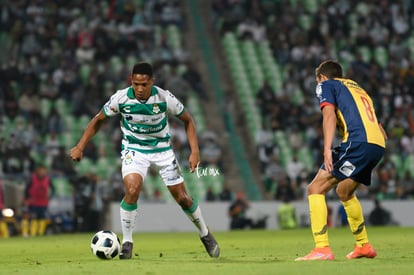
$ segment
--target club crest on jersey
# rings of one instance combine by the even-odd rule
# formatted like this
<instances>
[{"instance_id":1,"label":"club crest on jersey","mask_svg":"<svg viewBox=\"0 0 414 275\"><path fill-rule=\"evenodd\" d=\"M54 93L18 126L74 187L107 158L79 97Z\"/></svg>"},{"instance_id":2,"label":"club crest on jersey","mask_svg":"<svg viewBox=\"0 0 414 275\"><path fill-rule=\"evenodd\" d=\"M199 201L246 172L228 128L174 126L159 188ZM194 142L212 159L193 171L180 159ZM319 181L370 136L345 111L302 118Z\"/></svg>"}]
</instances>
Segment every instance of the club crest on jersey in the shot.
<instances>
[{"instance_id":1,"label":"club crest on jersey","mask_svg":"<svg viewBox=\"0 0 414 275\"><path fill-rule=\"evenodd\" d=\"M160 108L159 108L158 104L153 104L153 107L152 112L156 114L160 112Z\"/></svg>"},{"instance_id":2,"label":"club crest on jersey","mask_svg":"<svg viewBox=\"0 0 414 275\"><path fill-rule=\"evenodd\" d=\"M322 95L322 85L319 83L316 88L316 95L320 102L322 102L326 100L326 98L323 98Z\"/></svg>"}]
</instances>

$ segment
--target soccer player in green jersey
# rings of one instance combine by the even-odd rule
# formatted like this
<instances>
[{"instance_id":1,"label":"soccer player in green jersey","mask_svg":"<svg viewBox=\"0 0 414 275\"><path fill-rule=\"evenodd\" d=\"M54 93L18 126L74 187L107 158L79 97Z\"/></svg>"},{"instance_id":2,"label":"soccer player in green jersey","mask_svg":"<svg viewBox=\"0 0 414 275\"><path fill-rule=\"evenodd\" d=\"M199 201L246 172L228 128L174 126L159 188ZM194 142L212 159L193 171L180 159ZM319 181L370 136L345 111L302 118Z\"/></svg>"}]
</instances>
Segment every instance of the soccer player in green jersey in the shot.
<instances>
[{"instance_id":1,"label":"soccer player in green jersey","mask_svg":"<svg viewBox=\"0 0 414 275\"><path fill-rule=\"evenodd\" d=\"M135 225L138 207L138 201L142 186L150 166L156 167L165 184L176 201L197 228L202 242L211 257L219 257L220 249L215 239L206 224L197 201L191 198L186 189L183 177L171 146L168 121L168 114L173 115L180 119L184 124L191 152L189 159L190 172L194 172L200 161L200 156L195 124L191 115L181 102L169 91L154 85L153 70L152 65L145 62L134 64L131 75L131 86L116 91L97 114L91 119L78 143L70 150L70 157L76 161L82 160L82 153L86 145L98 131L105 120L113 116L121 115L120 127L123 135L122 146L122 173L125 189L125 195L120 204L120 214L123 237L120 259L130 259L132 255L133 243L132 235Z\"/></svg>"}]
</instances>

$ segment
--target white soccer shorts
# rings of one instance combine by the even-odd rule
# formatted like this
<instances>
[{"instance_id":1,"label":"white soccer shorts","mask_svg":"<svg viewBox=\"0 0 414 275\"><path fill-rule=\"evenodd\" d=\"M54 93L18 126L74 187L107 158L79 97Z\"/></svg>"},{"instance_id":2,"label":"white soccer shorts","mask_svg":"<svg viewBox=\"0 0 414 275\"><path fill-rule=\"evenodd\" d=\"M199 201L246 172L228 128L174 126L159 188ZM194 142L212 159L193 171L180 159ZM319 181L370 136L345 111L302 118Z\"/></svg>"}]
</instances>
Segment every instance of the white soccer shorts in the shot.
<instances>
[{"instance_id":1,"label":"white soccer shorts","mask_svg":"<svg viewBox=\"0 0 414 275\"><path fill-rule=\"evenodd\" d=\"M122 175L123 179L126 175L133 173L137 173L141 175L144 182L146 177L148 170L151 165L156 167L165 185L169 186L178 184L184 181L179 164L172 149L163 152L151 153L147 153L145 154L134 150L126 149L121 152L122 166Z\"/></svg>"}]
</instances>

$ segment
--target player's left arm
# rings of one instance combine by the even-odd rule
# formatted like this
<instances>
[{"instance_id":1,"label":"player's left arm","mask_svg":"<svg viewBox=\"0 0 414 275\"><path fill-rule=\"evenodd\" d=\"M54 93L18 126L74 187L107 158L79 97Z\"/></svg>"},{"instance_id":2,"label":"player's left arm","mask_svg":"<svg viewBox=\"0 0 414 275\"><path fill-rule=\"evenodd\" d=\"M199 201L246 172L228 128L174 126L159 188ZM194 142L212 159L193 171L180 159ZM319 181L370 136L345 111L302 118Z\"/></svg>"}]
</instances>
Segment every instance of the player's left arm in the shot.
<instances>
[{"instance_id":1,"label":"player's left arm","mask_svg":"<svg viewBox=\"0 0 414 275\"><path fill-rule=\"evenodd\" d=\"M332 149L335 136L336 127L337 123L337 119L335 111L335 105L328 104L323 107L322 111L323 117L323 125L324 147L324 163L326 171L330 173L333 171Z\"/></svg>"},{"instance_id":2,"label":"player's left arm","mask_svg":"<svg viewBox=\"0 0 414 275\"><path fill-rule=\"evenodd\" d=\"M187 110L183 110L185 111L180 115L178 117L184 124L185 129L189 144L191 151L191 153L189 157L189 162L190 172L194 172L197 166L199 165L200 161L200 155L199 150L198 139L197 135L196 128L193 117L192 116Z\"/></svg>"}]
</instances>

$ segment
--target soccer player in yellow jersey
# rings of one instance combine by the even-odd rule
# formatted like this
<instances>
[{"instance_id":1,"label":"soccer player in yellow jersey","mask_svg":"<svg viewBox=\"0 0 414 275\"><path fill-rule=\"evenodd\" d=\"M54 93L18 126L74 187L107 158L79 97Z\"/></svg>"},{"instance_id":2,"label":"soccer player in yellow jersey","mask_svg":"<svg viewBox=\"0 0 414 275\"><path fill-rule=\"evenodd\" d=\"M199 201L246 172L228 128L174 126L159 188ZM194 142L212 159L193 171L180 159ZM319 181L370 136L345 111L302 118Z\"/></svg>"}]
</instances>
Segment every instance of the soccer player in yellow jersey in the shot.
<instances>
[{"instance_id":1,"label":"soccer player in yellow jersey","mask_svg":"<svg viewBox=\"0 0 414 275\"><path fill-rule=\"evenodd\" d=\"M316 95L319 101L323 117L322 125L324 140L324 162L314 178L308 187L308 196L312 234L314 239L315 247L310 253L302 257L297 258L296 261L315 260L334 260L334 255L329 247L327 217L327 207L324 194L336 186L336 193L345 209L350 228L355 240L355 246L353 251L346 255L347 260L364 257L373 258L378 254L369 242L361 206L354 192L361 183L369 187L371 180L371 174L373 169L383 157L387 137L383 128L377 119L372 100L365 90L352 80L342 78L342 68L340 64L331 60L323 61L316 69L315 73L317 82ZM332 149L337 127L342 141L338 148Z\"/></svg>"}]
</instances>

